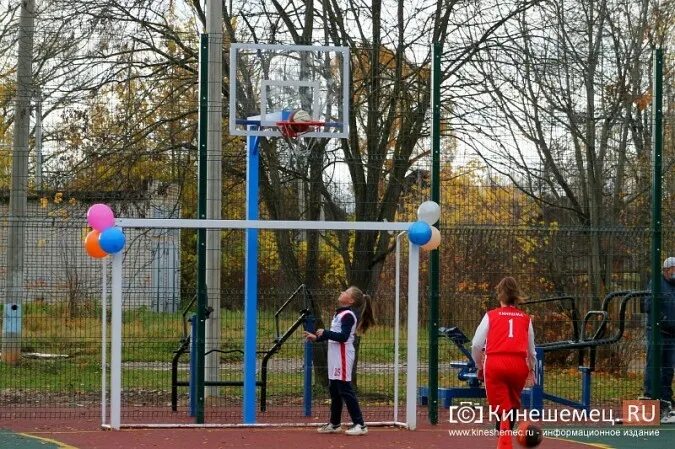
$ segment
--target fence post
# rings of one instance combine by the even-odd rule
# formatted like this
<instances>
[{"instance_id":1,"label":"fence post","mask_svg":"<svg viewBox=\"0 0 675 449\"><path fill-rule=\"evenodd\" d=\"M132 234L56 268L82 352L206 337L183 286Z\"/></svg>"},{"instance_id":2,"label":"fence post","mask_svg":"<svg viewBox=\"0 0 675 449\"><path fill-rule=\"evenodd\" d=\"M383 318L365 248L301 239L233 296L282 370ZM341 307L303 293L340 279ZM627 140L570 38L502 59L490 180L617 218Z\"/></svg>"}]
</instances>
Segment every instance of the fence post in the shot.
<instances>
[{"instance_id":1,"label":"fence post","mask_svg":"<svg viewBox=\"0 0 675 449\"><path fill-rule=\"evenodd\" d=\"M662 206L662 151L663 139L662 116L663 49L656 47L653 51L653 104L652 145L652 209L651 232L652 236L651 255L651 310L649 324L651 331L651 345L649 346L651 366L647 367L649 373L651 394L656 398L666 399L670 398L661 398L662 393L661 376L662 354L661 348L662 344L660 325L662 293L661 286Z\"/></svg>"}]
</instances>

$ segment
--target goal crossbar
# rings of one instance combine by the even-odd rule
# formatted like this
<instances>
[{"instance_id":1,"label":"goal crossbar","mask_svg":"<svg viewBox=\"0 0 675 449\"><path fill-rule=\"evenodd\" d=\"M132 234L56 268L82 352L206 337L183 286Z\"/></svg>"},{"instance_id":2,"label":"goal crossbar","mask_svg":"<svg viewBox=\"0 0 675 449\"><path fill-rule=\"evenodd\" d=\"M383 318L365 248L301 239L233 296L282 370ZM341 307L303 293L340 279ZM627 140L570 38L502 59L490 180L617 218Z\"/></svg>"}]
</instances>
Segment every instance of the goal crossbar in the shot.
<instances>
[{"instance_id":1,"label":"goal crossbar","mask_svg":"<svg viewBox=\"0 0 675 449\"><path fill-rule=\"evenodd\" d=\"M412 223L408 222L357 222L335 221L321 221L245 220L183 219L144 219L116 218L115 225L124 228L169 228L244 229L295 230L330 230L337 231L341 230L350 231L406 231Z\"/></svg>"}]
</instances>

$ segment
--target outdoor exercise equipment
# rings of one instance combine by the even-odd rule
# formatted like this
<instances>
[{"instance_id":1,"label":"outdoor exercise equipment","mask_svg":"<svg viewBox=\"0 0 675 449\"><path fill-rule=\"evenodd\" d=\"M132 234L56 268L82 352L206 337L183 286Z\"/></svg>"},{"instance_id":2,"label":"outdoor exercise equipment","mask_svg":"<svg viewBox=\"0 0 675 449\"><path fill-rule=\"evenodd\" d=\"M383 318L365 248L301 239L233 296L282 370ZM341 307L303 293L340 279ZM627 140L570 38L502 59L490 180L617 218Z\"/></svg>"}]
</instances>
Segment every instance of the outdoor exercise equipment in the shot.
<instances>
[{"instance_id":1,"label":"outdoor exercise equipment","mask_svg":"<svg viewBox=\"0 0 675 449\"><path fill-rule=\"evenodd\" d=\"M576 401L549 393L543 392L544 399L560 404L580 409L590 410L592 386L592 374L595 369L597 347L617 343L623 336L625 329L625 318L628 302L636 300L642 300L652 293L648 291L620 291L609 293L603 300L600 310L592 310L587 312L578 331L578 337L574 340L551 342L540 344L539 347L544 353L563 350L579 350L579 363L578 367L581 377L581 401ZM617 320L613 321L609 319L610 308L615 301L619 301L619 307ZM593 322L594 318L598 318L599 322L593 331L587 334L586 327ZM613 335L607 336L611 322L616 322L617 327ZM589 360L586 364L586 354Z\"/></svg>"},{"instance_id":2,"label":"outdoor exercise equipment","mask_svg":"<svg viewBox=\"0 0 675 449\"><path fill-rule=\"evenodd\" d=\"M587 311L579 327L578 313L575 298L570 296L561 296L522 303L523 307L546 303L559 302L569 305L568 310L572 323L572 338L564 340L541 343L536 347L537 355L536 383L532 388L523 390L522 402L524 407L542 409L544 400L580 409L590 410L591 398L592 374L595 369L597 347L617 343L624 336L627 306L630 301L642 300L652 293L649 291L620 291L610 293L603 299L600 310ZM578 367L581 377L581 400L577 401L546 392L544 382L545 353L563 350L579 350ZM459 370L457 379L467 383L467 387L439 388L439 399L443 400L444 407L449 407L455 398L485 398L485 391L476 377L477 368L467 345L471 342L457 326L447 328L439 328L439 335L448 338L465 356L467 360L451 363L451 367ZM610 309L619 300L617 320L610 320ZM429 388L421 387L420 394L422 403L426 403ZM616 329L612 335L607 335L611 323L616 323ZM586 329L594 323L598 323L589 333Z\"/></svg>"},{"instance_id":3,"label":"outdoor exercise equipment","mask_svg":"<svg viewBox=\"0 0 675 449\"><path fill-rule=\"evenodd\" d=\"M301 284L274 313L276 333L272 347L265 351L257 351L256 354L263 354L260 372L260 380L256 380L255 385L260 388L260 412L266 412L267 406L268 364L271 358L280 351L283 345L292 334L301 326L308 331L314 331L314 303L310 293L305 284ZM194 387L196 383L194 365L196 357L190 356L190 362L189 381L178 381L178 366L180 357L185 354L194 354L191 343L194 339L196 317L187 318L187 314L194 304L195 297L183 311L184 334L179 347L174 353L172 360L172 380L171 401L172 411L178 411L178 387L190 387L190 404L189 409L190 416L194 416L195 408L194 400L196 393ZM305 416L311 416L311 373L312 359L311 343L305 343L311 349L304 352L304 408ZM298 297L302 297L302 308L299 312L299 316L291 326L282 333L280 327L280 317L283 311ZM244 380L237 381L205 381L204 386L243 387ZM206 352L205 356L213 352L224 354L238 353L243 355L244 351L240 349L226 350L214 349ZM188 321L190 325L190 333L188 333Z\"/></svg>"},{"instance_id":4,"label":"outdoor exercise equipment","mask_svg":"<svg viewBox=\"0 0 675 449\"><path fill-rule=\"evenodd\" d=\"M451 362L450 366L458 371L458 379L468 385L461 387L439 388L438 393L439 401L442 401L443 407L447 408L453 405L454 398L486 398L485 389L482 385L482 381L477 378L477 368L471 354L470 347L471 340L457 327L440 327L439 332L439 337L446 337L459 349L466 358L465 360ZM543 379L543 370L540 363L543 353L537 348L537 366L536 373L537 381L533 387L524 389L521 395L521 402L524 407L530 409L543 409L543 403L542 385ZM421 404L425 405L428 400L428 387L420 387L419 392Z\"/></svg>"}]
</instances>

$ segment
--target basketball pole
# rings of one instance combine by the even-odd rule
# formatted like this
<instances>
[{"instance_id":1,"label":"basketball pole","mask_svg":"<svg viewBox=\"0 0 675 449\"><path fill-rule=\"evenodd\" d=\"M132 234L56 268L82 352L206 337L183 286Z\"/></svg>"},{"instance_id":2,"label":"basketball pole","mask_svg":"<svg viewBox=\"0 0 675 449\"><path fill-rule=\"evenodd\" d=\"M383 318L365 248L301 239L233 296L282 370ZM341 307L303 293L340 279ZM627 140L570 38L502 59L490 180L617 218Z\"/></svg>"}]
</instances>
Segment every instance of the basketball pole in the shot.
<instances>
[{"instance_id":1,"label":"basketball pole","mask_svg":"<svg viewBox=\"0 0 675 449\"><path fill-rule=\"evenodd\" d=\"M244 367L243 403L242 407L243 419L243 424L256 424L256 416L257 323L258 283L258 228L248 228L245 232L244 299ZM247 156L246 175L246 220L259 220L259 173L260 161L259 148L260 136L251 133L246 138L246 152ZM261 116L249 117L249 120L258 120L262 122L265 119L284 120L288 119L289 111L285 110L270 114L266 117ZM247 125L247 131L257 131L260 126L254 125Z\"/></svg>"},{"instance_id":2,"label":"basketball pole","mask_svg":"<svg viewBox=\"0 0 675 449\"><path fill-rule=\"evenodd\" d=\"M257 290L258 232L257 228L247 228L245 232L244 297L244 351L243 420L243 424L254 424L256 420L256 361L257 339ZM259 153L258 149L260 137L251 135L246 138L247 146L246 189L246 220L257 220L259 215L258 207L259 185ZM247 128L254 128L252 124Z\"/></svg>"}]
</instances>

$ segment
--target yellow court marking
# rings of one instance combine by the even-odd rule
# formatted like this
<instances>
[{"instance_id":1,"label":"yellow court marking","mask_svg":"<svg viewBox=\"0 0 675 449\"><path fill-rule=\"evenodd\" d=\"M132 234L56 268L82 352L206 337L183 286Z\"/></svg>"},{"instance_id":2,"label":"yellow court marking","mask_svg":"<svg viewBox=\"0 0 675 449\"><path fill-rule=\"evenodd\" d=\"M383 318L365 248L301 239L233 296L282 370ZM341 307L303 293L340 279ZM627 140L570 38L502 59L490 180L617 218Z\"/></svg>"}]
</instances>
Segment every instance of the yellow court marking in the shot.
<instances>
[{"instance_id":1,"label":"yellow court marking","mask_svg":"<svg viewBox=\"0 0 675 449\"><path fill-rule=\"evenodd\" d=\"M555 440L568 442L580 444L591 447L602 449L617 449L612 446L601 443L589 443L566 439L562 438L550 437L546 436L545 439Z\"/></svg>"},{"instance_id":2,"label":"yellow court marking","mask_svg":"<svg viewBox=\"0 0 675 449\"><path fill-rule=\"evenodd\" d=\"M78 448L53 439L42 437L27 433L18 433L18 435L21 435L26 437L31 438L50 443L55 444L57 445L59 449L78 449Z\"/></svg>"},{"instance_id":3,"label":"yellow court marking","mask_svg":"<svg viewBox=\"0 0 675 449\"><path fill-rule=\"evenodd\" d=\"M615 449L614 447L606 444L598 443L585 443L592 447L594 447L602 449Z\"/></svg>"},{"instance_id":4,"label":"yellow court marking","mask_svg":"<svg viewBox=\"0 0 675 449\"><path fill-rule=\"evenodd\" d=\"M56 434L74 434L95 433L99 433L103 430L65 430L63 431L36 431L28 433L25 433L25 435L34 435L47 434L51 435ZM127 430L129 429L124 429Z\"/></svg>"}]
</instances>

